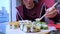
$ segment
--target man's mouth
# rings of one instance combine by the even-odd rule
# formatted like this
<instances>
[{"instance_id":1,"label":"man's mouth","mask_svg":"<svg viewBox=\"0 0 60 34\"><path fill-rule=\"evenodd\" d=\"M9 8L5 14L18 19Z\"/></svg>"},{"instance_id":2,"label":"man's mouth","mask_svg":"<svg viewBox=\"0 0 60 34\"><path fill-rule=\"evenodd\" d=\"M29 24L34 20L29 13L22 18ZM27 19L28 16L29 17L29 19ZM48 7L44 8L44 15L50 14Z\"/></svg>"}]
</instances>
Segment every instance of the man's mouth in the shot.
<instances>
[{"instance_id":1,"label":"man's mouth","mask_svg":"<svg viewBox=\"0 0 60 34\"><path fill-rule=\"evenodd\" d=\"M27 5L30 7L33 5L30 3Z\"/></svg>"}]
</instances>

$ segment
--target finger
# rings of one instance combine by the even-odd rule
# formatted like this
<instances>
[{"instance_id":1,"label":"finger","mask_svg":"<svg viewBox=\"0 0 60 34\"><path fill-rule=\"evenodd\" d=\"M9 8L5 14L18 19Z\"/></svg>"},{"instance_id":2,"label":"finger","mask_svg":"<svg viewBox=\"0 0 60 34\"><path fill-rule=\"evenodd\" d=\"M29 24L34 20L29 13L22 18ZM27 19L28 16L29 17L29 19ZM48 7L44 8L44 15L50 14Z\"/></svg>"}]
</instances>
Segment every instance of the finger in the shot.
<instances>
[{"instance_id":1,"label":"finger","mask_svg":"<svg viewBox=\"0 0 60 34\"><path fill-rule=\"evenodd\" d=\"M55 7L52 11L57 10Z\"/></svg>"},{"instance_id":2,"label":"finger","mask_svg":"<svg viewBox=\"0 0 60 34\"><path fill-rule=\"evenodd\" d=\"M50 11L48 11L50 10L46 11L46 13L49 13L55 10L58 10L54 8Z\"/></svg>"},{"instance_id":3,"label":"finger","mask_svg":"<svg viewBox=\"0 0 60 34\"><path fill-rule=\"evenodd\" d=\"M49 13L50 14L56 14L57 12L57 10L55 10Z\"/></svg>"},{"instance_id":4,"label":"finger","mask_svg":"<svg viewBox=\"0 0 60 34\"><path fill-rule=\"evenodd\" d=\"M54 14L58 12L57 10L54 10L47 13L47 15L49 15Z\"/></svg>"},{"instance_id":5,"label":"finger","mask_svg":"<svg viewBox=\"0 0 60 34\"><path fill-rule=\"evenodd\" d=\"M57 15L57 10L54 10L54 12L49 12L51 13L46 14L46 17L50 17L48 18L52 17L51 18Z\"/></svg>"},{"instance_id":6,"label":"finger","mask_svg":"<svg viewBox=\"0 0 60 34\"><path fill-rule=\"evenodd\" d=\"M55 10L55 6L52 10L51 8L51 7L47 9L46 12L51 12L49 11Z\"/></svg>"},{"instance_id":7,"label":"finger","mask_svg":"<svg viewBox=\"0 0 60 34\"><path fill-rule=\"evenodd\" d=\"M44 17L51 18L52 18L56 16L58 14L53 14L55 15L47 15Z\"/></svg>"}]
</instances>

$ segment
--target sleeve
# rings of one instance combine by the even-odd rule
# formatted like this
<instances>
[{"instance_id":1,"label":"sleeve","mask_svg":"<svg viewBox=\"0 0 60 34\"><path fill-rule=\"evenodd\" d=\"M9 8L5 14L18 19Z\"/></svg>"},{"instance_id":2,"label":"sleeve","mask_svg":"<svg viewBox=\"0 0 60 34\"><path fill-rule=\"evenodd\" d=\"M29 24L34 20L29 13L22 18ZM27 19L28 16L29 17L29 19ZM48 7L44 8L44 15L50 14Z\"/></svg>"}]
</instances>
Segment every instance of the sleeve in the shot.
<instances>
[{"instance_id":1,"label":"sleeve","mask_svg":"<svg viewBox=\"0 0 60 34\"><path fill-rule=\"evenodd\" d=\"M53 5L55 4L55 0L38 0L39 5L41 3L46 3L44 4L48 7L46 8L49 8Z\"/></svg>"},{"instance_id":2,"label":"sleeve","mask_svg":"<svg viewBox=\"0 0 60 34\"><path fill-rule=\"evenodd\" d=\"M55 4L55 0L44 0L42 1L46 4L47 8L49 8Z\"/></svg>"}]
</instances>

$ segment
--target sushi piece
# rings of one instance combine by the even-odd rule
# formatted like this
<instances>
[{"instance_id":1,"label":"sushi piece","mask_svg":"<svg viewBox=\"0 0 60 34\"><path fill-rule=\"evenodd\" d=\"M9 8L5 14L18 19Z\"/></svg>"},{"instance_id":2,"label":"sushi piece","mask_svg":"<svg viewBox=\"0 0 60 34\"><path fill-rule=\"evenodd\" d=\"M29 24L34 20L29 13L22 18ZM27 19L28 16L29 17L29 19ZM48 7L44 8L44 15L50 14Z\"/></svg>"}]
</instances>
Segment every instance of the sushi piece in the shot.
<instances>
[{"instance_id":1,"label":"sushi piece","mask_svg":"<svg viewBox=\"0 0 60 34\"><path fill-rule=\"evenodd\" d=\"M11 22L9 23L11 28L13 28L14 25L14 29L19 28L20 28L20 23L18 22Z\"/></svg>"}]
</instances>

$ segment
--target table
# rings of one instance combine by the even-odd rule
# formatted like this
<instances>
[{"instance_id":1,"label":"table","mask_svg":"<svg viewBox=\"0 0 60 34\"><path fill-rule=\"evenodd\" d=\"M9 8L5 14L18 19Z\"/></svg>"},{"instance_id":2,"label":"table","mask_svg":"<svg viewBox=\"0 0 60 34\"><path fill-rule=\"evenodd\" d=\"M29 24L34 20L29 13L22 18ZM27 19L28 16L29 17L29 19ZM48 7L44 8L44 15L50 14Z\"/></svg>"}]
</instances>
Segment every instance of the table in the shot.
<instances>
[{"instance_id":1,"label":"table","mask_svg":"<svg viewBox=\"0 0 60 34\"><path fill-rule=\"evenodd\" d=\"M6 31L6 25L9 23L7 22L3 22L5 23L0 23L0 33L5 33Z\"/></svg>"},{"instance_id":2,"label":"table","mask_svg":"<svg viewBox=\"0 0 60 34\"><path fill-rule=\"evenodd\" d=\"M50 25L48 30L41 30L41 32L33 33L26 33L20 30L20 28L16 29L12 28L14 29L10 29L10 25L8 23L6 26L6 34L46 34L51 31L53 30L57 30L56 29L53 25L52 28Z\"/></svg>"}]
</instances>

